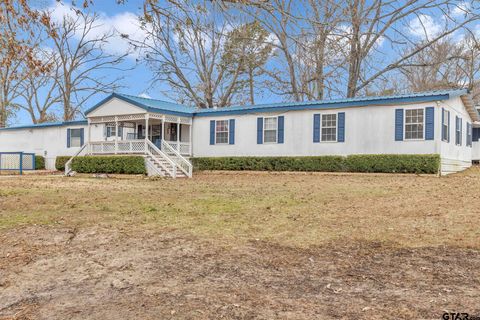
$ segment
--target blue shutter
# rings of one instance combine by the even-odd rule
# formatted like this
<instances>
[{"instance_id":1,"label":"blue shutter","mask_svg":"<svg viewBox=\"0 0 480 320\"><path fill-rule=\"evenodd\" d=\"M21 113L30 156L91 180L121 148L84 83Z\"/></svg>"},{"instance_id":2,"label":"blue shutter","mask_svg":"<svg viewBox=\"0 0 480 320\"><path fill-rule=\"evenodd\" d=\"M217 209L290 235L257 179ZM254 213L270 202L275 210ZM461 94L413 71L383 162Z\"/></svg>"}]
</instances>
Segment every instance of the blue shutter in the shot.
<instances>
[{"instance_id":1,"label":"blue shutter","mask_svg":"<svg viewBox=\"0 0 480 320\"><path fill-rule=\"evenodd\" d=\"M345 112L341 112L339 113L338 114L338 125L337 132L338 130L337 137L337 141L340 142L344 142L345 140Z\"/></svg>"},{"instance_id":2,"label":"blue shutter","mask_svg":"<svg viewBox=\"0 0 480 320\"><path fill-rule=\"evenodd\" d=\"M314 114L313 132L313 142L316 143L320 142L320 114Z\"/></svg>"},{"instance_id":3,"label":"blue shutter","mask_svg":"<svg viewBox=\"0 0 480 320\"><path fill-rule=\"evenodd\" d=\"M210 123L210 145L214 145L215 143L215 120L211 120Z\"/></svg>"},{"instance_id":4,"label":"blue shutter","mask_svg":"<svg viewBox=\"0 0 480 320\"><path fill-rule=\"evenodd\" d=\"M84 144L84 128L81 128L80 131L80 145L83 146Z\"/></svg>"},{"instance_id":5,"label":"blue shutter","mask_svg":"<svg viewBox=\"0 0 480 320\"><path fill-rule=\"evenodd\" d=\"M278 124L277 122L278 127L277 136L277 143L281 144L284 143L284 116L279 116L278 119Z\"/></svg>"},{"instance_id":6,"label":"blue shutter","mask_svg":"<svg viewBox=\"0 0 480 320\"><path fill-rule=\"evenodd\" d=\"M462 136L463 122L462 118L459 118L459 126L460 130L459 135L459 144L462 145L462 139L463 141Z\"/></svg>"},{"instance_id":7,"label":"blue shutter","mask_svg":"<svg viewBox=\"0 0 480 320\"><path fill-rule=\"evenodd\" d=\"M445 141L446 139L447 141L446 128L444 127L445 117L444 112L444 108L442 108L441 115L441 139Z\"/></svg>"},{"instance_id":8,"label":"blue shutter","mask_svg":"<svg viewBox=\"0 0 480 320\"><path fill-rule=\"evenodd\" d=\"M459 119L457 115L455 118L455 144L458 145L459 143L459 137L458 133L459 127L459 121L458 121Z\"/></svg>"},{"instance_id":9,"label":"blue shutter","mask_svg":"<svg viewBox=\"0 0 480 320\"><path fill-rule=\"evenodd\" d=\"M257 118L257 144L263 144L263 119L264 118L261 117Z\"/></svg>"},{"instance_id":10,"label":"blue shutter","mask_svg":"<svg viewBox=\"0 0 480 320\"><path fill-rule=\"evenodd\" d=\"M403 116L404 110L402 109L396 109L395 112L395 141L403 141Z\"/></svg>"},{"instance_id":11,"label":"blue shutter","mask_svg":"<svg viewBox=\"0 0 480 320\"><path fill-rule=\"evenodd\" d=\"M450 130L451 132L450 127L450 111L447 111L448 115L448 119L446 120L448 120L447 137L447 142L450 142Z\"/></svg>"},{"instance_id":12,"label":"blue shutter","mask_svg":"<svg viewBox=\"0 0 480 320\"><path fill-rule=\"evenodd\" d=\"M472 128L472 140L476 142L478 142L480 137L480 128Z\"/></svg>"},{"instance_id":13,"label":"blue shutter","mask_svg":"<svg viewBox=\"0 0 480 320\"><path fill-rule=\"evenodd\" d=\"M229 122L229 144L233 144L232 145L235 143L235 119L230 119Z\"/></svg>"},{"instance_id":14,"label":"blue shutter","mask_svg":"<svg viewBox=\"0 0 480 320\"><path fill-rule=\"evenodd\" d=\"M425 109L425 139L428 140L433 140L434 138L434 107L428 107L426 108Z\"/></svg>"},{"instance_id":15,"label":"blue shutter","mask_svg":"<svg viewBox=\"0 0 480 320\"><path fill-rule=\"evenodd\" d=\"M70 148L70 137L71 133L70 130L72 129L67 129L67 148Z\"/></svg>"}]
</instances>

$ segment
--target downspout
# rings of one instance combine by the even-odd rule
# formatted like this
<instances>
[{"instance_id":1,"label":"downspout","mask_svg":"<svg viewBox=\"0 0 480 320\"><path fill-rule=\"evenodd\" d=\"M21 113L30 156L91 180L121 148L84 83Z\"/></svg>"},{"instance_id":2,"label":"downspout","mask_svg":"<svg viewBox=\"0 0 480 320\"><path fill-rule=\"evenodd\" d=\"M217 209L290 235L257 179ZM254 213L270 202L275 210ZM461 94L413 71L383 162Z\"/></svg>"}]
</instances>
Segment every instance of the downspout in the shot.
<instances>
[{"instance_id":1,"label":"downspout","mask_svg":"<svg viewBox=\"0 0 480 320\"><path fill-rule=\"evenodd\" d=\"M438 175L441 176L442 168L442 152L441 154L442 148L441 149L442 141L442 131L443 127L442 118L442 114L441 114L443 111L441 107L441 101L436 101L437 110L439 110L440 111L436 113L440 115L436 117L438 118L437 122L441 124L437 127L440 129L436 132L438 132L441 134L437 135L434 134L434 137L438 137L435 140L435 153L439 155L440 157L440 163Z\"/></svg>"}]
</instances>

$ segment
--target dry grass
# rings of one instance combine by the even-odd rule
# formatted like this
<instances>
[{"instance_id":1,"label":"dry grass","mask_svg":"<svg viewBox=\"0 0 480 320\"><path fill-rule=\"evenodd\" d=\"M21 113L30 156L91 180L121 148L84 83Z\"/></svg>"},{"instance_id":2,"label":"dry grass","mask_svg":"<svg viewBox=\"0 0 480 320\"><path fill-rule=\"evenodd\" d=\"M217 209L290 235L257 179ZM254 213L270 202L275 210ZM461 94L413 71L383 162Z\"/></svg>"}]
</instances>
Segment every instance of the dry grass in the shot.
<instances>
[{"instance_id":1,"label":"dry grass","mask_svg":"<svg viewBox=\"0 0 480 320\"><path fill-rule=\"evenodd\" d=\"M266 173L216 174L197 174L193 180L146 180L140 177L130 178L96 179L89 176L66 178L55 176L30 176L0 179L0 228L5 229L32 224L57 224L71 226L98 224L180 229L196 235L239 241L253 239L260 239L293 246L306 247L340 239L387 242L410 247L448 245L477 248L480 244L480 212L478 204L479 195L472 190L480 190L480 168L474 168L467 173L441 178L432 176L316 174L270 174Z\"/></svg>"},{"instance_id":2,"label":"dry grass","mask_svg":"<svg viewBox=\"0 0 480 320\"><path fill-rule=\"evenodd\" d=\"M480 212L479 208L480 168L472 168L466 172L446 177L403 175L251 173L201 173L188 180L157 180L122 176L106 179L79 176L71 178L52 176L0 177L0 319L358 319L441 319L444 312L468 312L472 315L480 315Z\"/></svg>"}]
</instances>

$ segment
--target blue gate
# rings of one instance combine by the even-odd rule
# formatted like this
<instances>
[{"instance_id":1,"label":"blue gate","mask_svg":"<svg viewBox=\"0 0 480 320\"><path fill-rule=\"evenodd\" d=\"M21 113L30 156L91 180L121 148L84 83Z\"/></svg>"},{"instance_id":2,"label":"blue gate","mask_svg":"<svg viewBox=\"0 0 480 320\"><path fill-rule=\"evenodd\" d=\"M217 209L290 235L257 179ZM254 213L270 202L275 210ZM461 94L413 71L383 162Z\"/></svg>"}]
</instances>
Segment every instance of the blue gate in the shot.
<instances>
[{"instance_id":1,"label":"blue gate","mask_svg":"<svg viewBox=\"0 0 480 320\"><path fill-rule=\"evenodd\" d=\"M35 153L13 152L0 152L0 171L19 171L20 174L22 174L24 170L35 170Z\"/></svg>"}]
</instances>

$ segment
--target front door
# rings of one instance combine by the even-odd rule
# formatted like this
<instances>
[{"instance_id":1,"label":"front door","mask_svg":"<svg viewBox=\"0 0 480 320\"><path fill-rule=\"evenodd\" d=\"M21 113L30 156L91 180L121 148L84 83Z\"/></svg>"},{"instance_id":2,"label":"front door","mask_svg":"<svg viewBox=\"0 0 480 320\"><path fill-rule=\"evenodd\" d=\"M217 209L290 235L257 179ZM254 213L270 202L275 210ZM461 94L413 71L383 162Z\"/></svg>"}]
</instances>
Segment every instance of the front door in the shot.
<instances>
[{"instance_id":1,"label":"front door","mask_svg":"<svg viewBox=\"0 0 480 320\"><path fill-rule=\"evenodd\" d=\"M151 128L151 140L159 149L161 143L162 135L161 128L163 127L160 125L152 125Z\"/></svg>"}]
</instances>

